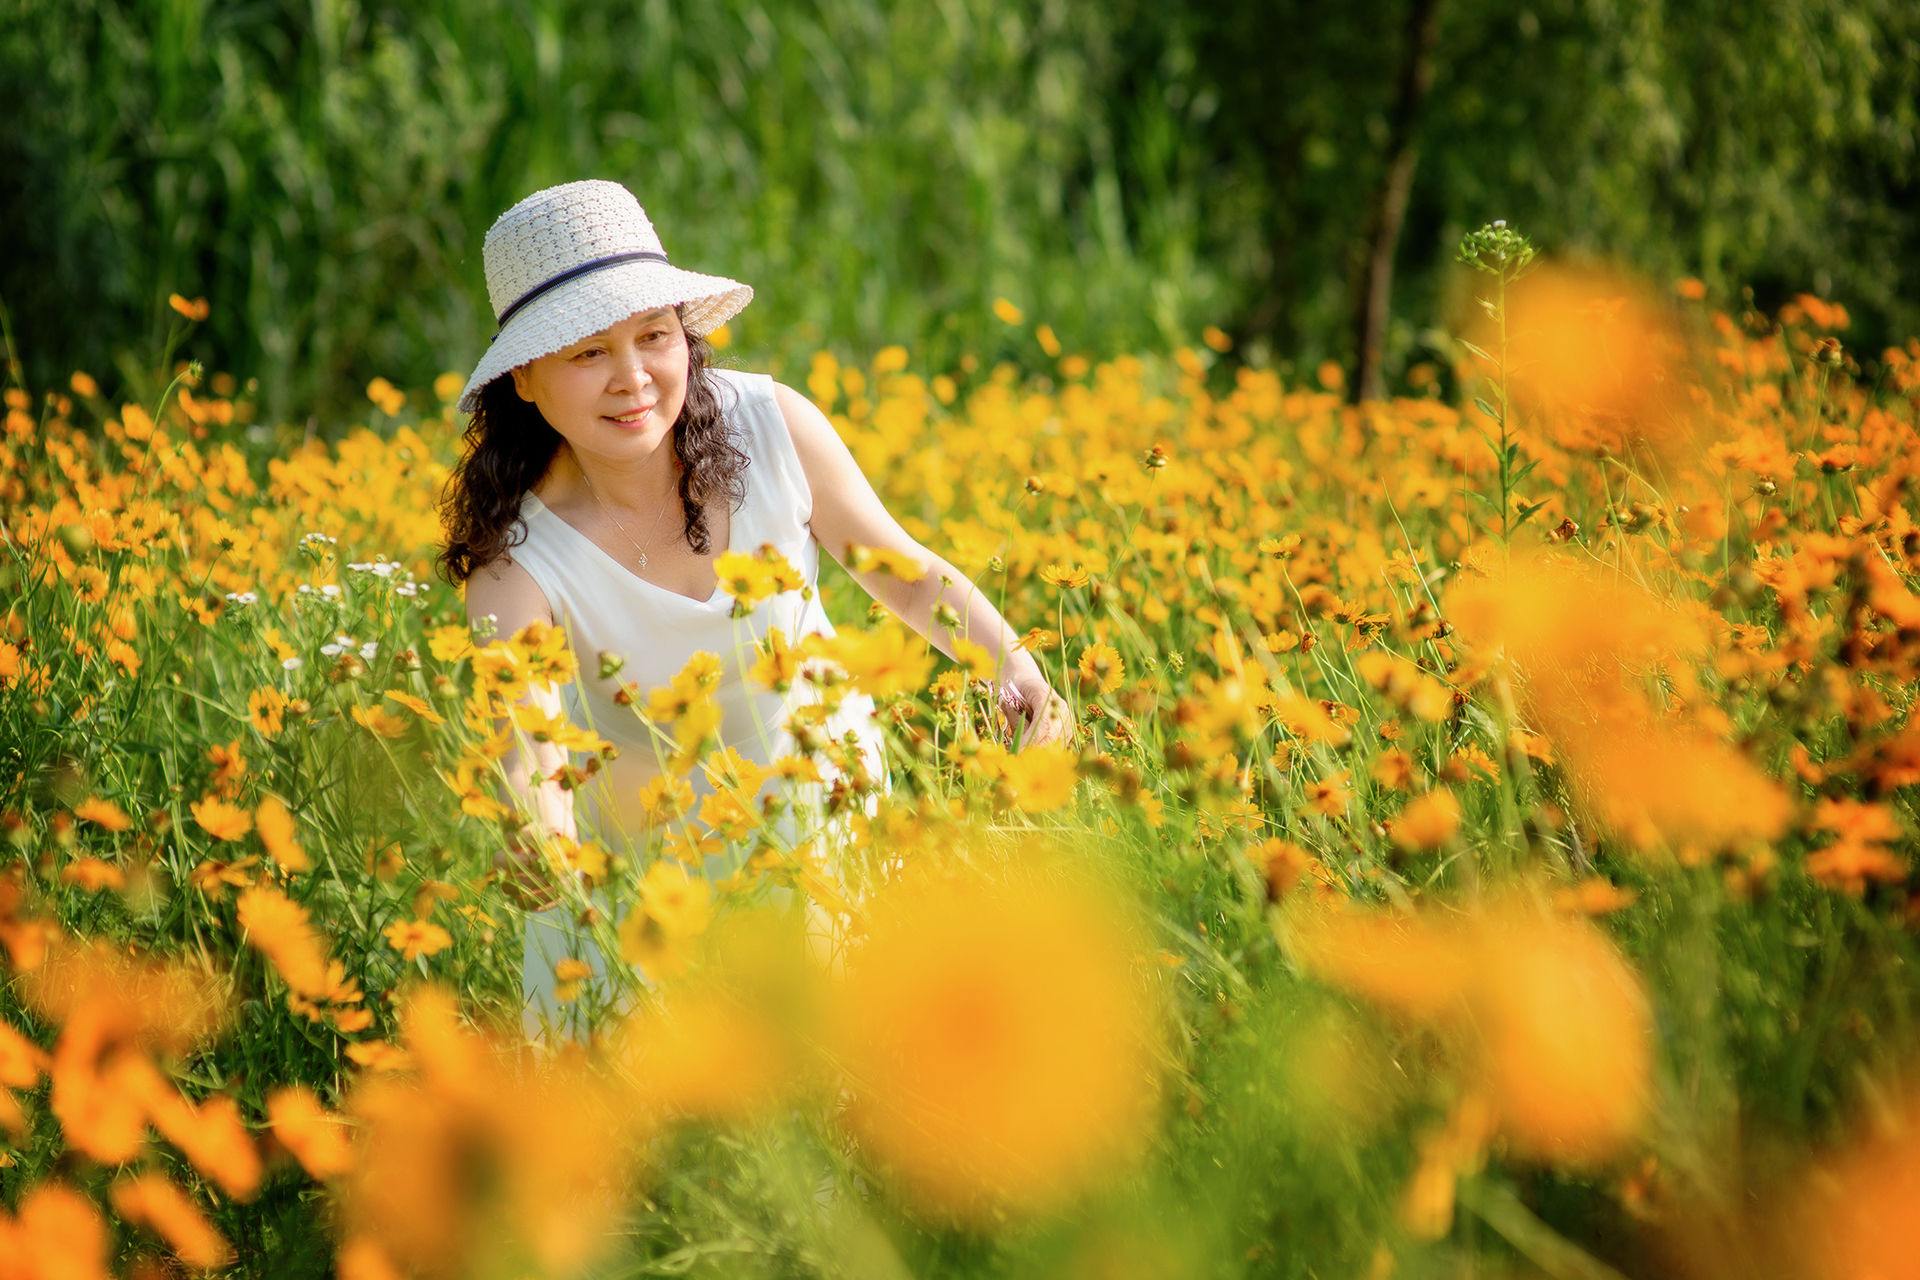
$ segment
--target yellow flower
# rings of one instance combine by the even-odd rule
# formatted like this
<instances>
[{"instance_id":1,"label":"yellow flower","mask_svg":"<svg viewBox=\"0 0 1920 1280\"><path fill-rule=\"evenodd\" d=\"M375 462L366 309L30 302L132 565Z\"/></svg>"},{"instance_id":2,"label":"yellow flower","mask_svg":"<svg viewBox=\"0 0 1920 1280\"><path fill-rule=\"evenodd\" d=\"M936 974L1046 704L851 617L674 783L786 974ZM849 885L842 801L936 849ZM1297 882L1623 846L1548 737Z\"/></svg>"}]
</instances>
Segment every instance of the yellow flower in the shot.
<instances>
[{"instance_id":1,"label":"yellow flower","mask_svg":"<svg viewBox=\"0 0 1920 1280\"><path fill-rule=\"evenodd\" d=\"M355 706L349 711L353 720L371 732L383 738L397 738L405 732L410 722L407 718L388 712L381 706L367 707Z\"/></svg>"},{"instance_id":2,"label":"yellow flower","mask_svg":"<svg viewBox=\"0 0 1920 1280\"><path fill-rule=\"evenodd\" d=\"M800 654L791 644L782 628L769 628L765 641L756 642L757 659L749 672L749 679L764 688L783 693L789 689L799 670Z\"/></svg>"},{"instance_id":3,"label":"yellow flower","mask_svg":"<svg viewBox=\"0 0 1920 1280\"><path fill-rule=\"evenodd\" d=\"M696 936L704 930L711 917L711 890L706 881L691 876L685 866L676 861L661 859L650 866L639 887L639 905L669 936L680 938Z\"/></svg>"},{"instance_id":4,"label":"yellow flower","mask_svg":"<svg viewBox=\"0 0 1920 1280\"><path fill-rule=\"evenodd\" d=\"M984 646L963 637L954 637L952 642L955 660L964 666L968 674L977 679L992 679L997 669L994 655Z\"/></svg>"},{"instance_id":5,"label":"yellow flower","mask_svg":"<svg viewBox=\"0 0 1920 1280\"><path fill-rule=\"evenodd\" d=\"M1001 767L1015 806L1025 812L1049 811L1068 805L1072 800L1077 776L1075 755L1063 747L1047 745L1029 748L1007 757Z\"/></svg>"},{"instance_id":6,"label":"yellow flower","mask_svg":"<svg viewBox=\"0 0 1920 1280\"><path fill-rule=\"evenodd\" d=\"M667 976L685 967L690 945L706 928L712 913L712 893L707 881L691 876L684 865L671 858L662 858L650 866L640 885L638 905L622 920L618 930L622 957L654 977Z\"/></svg>"},{"instance_id":7,"label":"yellow flower","mask_svg":"<svg viewBox=\"0 0 1920 1280\"><path fill-rule=\"evenodd\" d=\"M451 935L444 929L427 921L405 920L390 924L382 932L389 944L401 952L404 959L411 961L419 957L434 955L450 946L452 942Z\"/></svg>"},{"instance_id":8,"label":"yellow flower","mask_svg":"<svg viewBox=\"0 0 1920 1280\"><path fill-rule=\"evenodd\" d=\"M1074 589L1086 586L1091 581L1091 574L1085 567L1075 564L1050 563L1041 572L1042 579L1049 584L1065 589Z\"/></svg>"},{"instance_id":9,"label":"yellow flower","mask_svg":"<svg viewBox=\"0 0 1920 1280\"><path fill-rule=\"evenodd\" d=\"M760 815L746 797L739 791L730 787L722 787L706 798L700 807L699 820L726 841L735 842L745 840L760 824Z\"/></svg>"},{"instance_id":10,"label":"yellow flower","mask_svg":"<svg viewBox=\"0 0 1920 1280\"><path fill-rule=\"evenodd\" d=\"M427 635L429 653L436 661L447 663L455 662L471 656L474 650L468 628L458 625L447 625L430 630Z\"/></svg>"},{"instance_id":11,"label":"yellow flower","mask_svg":"<svg viewBox=\"0 0 1920 1280\"><path fill-rule=\"evenodd\" d=\"M1083 686L1098 694L1110 693L1123 683L1125 676L1124 663L1116 650L1104 643L1096 643L1084 649L1077 667L1083 681Z\"/></svg>"},{"instance_id":12,"label":"yellow flower","mask_svg":"<svg viewBox=\"0 0 1920 1280\"><path fill-rule=\"evenodd\" d=\"M1009 300L1003 297L997 297L992 304L993 314L1003 322L1009 325L1018 325L1024 320L1024 314L1021 309Z\"/></svg>"},{"instance_id":13,"label":"yellow flower","mask_svg":"<svg viewBox=\"0 0 1920 1280\"><path fill-rule=\"evenodd\" d=\"M640 802L644 810L655 819L663 822L678 819L691 812L694 800L693 790L685 780L665 774L659 774L650 779L640 790Z\"/></svg>"},{"instance_id":14,"label":"yellow flower","mask_svg":"<svg viewBox=\"0 0 1920 1280\"><path fill-rule=\"evenodd\" d=\"M390 690L385 693L385 697L412 711L430 724L442 724L445 720L423 698L401 690Z\"/></svg>"},{"instance_id":15,"label":"yellow flower","mask_svg":"<svg viewBox=\"0 0 1920 1280\"><path fill-rule=\"evenodd\" d=\"M279 690L271 687L255 689L249 696L249 722L264 737L271 738L281 733L284 723L284 713L289 704L287 696Z\"/></svg>"},{"instance_id":16,"label":"yellow flower","mask_svg":"<svg viewBox=\"0 0 1920 1280\"><path fill-rule=\"evenodd\" d=\"M390 417L398 414L405 404L406 396L383 377L376 377L369 384L366 390L367 397L385 414Z\"/></svg>"},{"instance_id":17,"label":"yellow flower","mask_svg":"<svg viewBox=\"0 0 1920 1280\"><path fill-rule=\"evenodd\" d=\"M215 796L209 795L191 804L190 809L197 824L216 840L231 841L244 837L253 827L253 819L247 812Z\"/></svg>"},{"instance_id":18,"label":"yellow flower","mask_svg":"<svg viewBox=\"0 0 1920 1280\"><path fill-rule=\"evenodd\" d=\"M833 636L809 635L803 645L806 652L831 659L845 669L857 689L879 699L923 689L932 673L934 659L922 640L901 627L891 626L869 631L845 630Z\"/></svg>"},{"instance_id":19,"label":"yellow flower","mask_svg":"<svg viewBox=\"0 0 1920 1280\"><path fill-rule=\"evenodd\" d=\"M776 583L769 565L749 553L729 551L714 559L714 568L719 589L734 600L731 616L744 617L761 602L776 593Z\"/></svg>"}]
</instances>

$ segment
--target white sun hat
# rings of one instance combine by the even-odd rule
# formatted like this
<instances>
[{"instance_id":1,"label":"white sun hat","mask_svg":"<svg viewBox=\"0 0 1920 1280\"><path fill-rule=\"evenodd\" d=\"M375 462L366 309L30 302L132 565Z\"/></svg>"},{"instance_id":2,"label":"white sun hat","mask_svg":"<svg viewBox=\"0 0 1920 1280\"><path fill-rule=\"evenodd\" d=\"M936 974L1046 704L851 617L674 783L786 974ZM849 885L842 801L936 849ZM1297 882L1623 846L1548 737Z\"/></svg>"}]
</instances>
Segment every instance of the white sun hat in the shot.
<instances>
[{"instance_id":1,"label":"white sun hat","mask_svg":"<svg viewBox=\"0 0 1920 1280\"><path fill-rule=\"evenodd\" d=\"M596 333L639 312L679 305L686 330L704 337L744 308L754 295L751 287L727 278L696 273L671 265L651 222L633 194L616 181L583 180L548 188L530 195L502 214L485 236L483 254L488 290L499 328L461 395L457 408L470 414L479 407L481 388L503 373Z\"/></svg>"}]
</instances>

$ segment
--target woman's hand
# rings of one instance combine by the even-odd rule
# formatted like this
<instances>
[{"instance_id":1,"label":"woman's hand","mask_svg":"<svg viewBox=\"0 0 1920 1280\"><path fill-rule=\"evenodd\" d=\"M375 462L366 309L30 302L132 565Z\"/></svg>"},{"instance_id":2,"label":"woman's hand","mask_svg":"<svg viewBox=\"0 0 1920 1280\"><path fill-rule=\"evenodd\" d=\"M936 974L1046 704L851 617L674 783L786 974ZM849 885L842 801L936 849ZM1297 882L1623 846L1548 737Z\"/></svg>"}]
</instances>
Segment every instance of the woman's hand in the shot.
<instances>
[{"instance_id":1,"label":"woman's hand","mask_svg":"<svg viewBox=\"0 0 1920 1280\"><path fill-rule=\"evenodd\" d=\"M1009 739L1021 748L1046 745L1070 745L1076 727L1070 707L1036 671L1009 680L1000 687L999 709L1004 719Z\"/></svg>"}]
</instances>

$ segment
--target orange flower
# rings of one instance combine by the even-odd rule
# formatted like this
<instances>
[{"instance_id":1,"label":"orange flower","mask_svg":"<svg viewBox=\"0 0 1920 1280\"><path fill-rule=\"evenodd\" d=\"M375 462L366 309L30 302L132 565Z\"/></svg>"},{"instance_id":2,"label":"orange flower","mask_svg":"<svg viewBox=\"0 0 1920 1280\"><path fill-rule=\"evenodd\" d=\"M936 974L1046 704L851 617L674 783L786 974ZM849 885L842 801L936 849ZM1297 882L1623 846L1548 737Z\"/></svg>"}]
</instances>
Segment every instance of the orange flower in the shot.
<instances>
[{"instance_id":1,"label":"orange flower","mask_svg":"<svg viewBox=\"0 0 1920 1280\"><path fill-rule=\"evenodd\" d=\"M60 876L62 883L78 886L89 892L96 892L106 888L119 889L125 886L125 877L120 867L96 857L86 856L75 860L62 869Z\"/></svg>"},{"instance_id":2,"label":"orange flower","mask_svg":"<svg viewBox=\"0 0 1920 1280\"><path fill-rule=\"evenodd\" d=\"M0 1021L0 1085L15 1089L30 1089L36 1084L48 1065L48 1057L38 1046L3 1021Z\"/></svg>"},{"instance_id":3,"label":"orange flower","mask_svg":"<svg viewBox=\"0 0 1920 1280\"><path fill-rule=\"evenodd\" d=\"M216 840L231 841L244 837L253 827L253 819L247 812L212 794L190 804L190 808L196 822Z\"/></svg>"},{"instance_id":4,"label":"orange flower","mask_svg":"<svg viewBox=\"0 0 1920 1280\"><path fill-rule=\"evenodd\" d=\"M266 1105L270 1124L276 1138L289 1150L313 1178L325 1180L340 1176L353 1168L353 1157L342 1118L326 1111L309 1089L297 1086L274 1089L268 1096Z\"/></svg>"},{"instance_id":5,"label":"orange flower","mask_svg":"<svg viewBox=\"0 0 1920 1280\"><path fill-rule=\"evenodd\" d=\"M1313 810L1329 817L1339 817L1346 813L1351 802L1350 770L1340 770L1322 779L1310 781L1306 787L1307 803Z\"/></svg>"},{"instance_id":6,"label":"orange flower","mask_svg":"<svg viewBox=\"0 0 1920 1280\"><path fill-rule=\"evenodd\" d=\"M150 1228L171 1247L183 1263L201 1269L221 1268L231 1260L232 1250L224 1238L180 1189L157 1172L114 1183L110 1195L115 1211L127 1221Z\"/></svg>"},{"instance_id":7,"label":"orange flower","mask_svg":"<svg viewBox=\"0 0 1920 1280\"><path fill-rule=\"evenodd\" d=\"M189 1162L233 1200L249 1200L256 1193L262 1174L262 1165L257 1147L247 1131L233 1098L217 1094L196 1106L166 1087L148 1098L153 1126L188 1158Z\"/></svg>"},{"instance_id":8,"label":"orange flower","mask_svg":"<svg viewBox=\"0 0 1920 1280\"><path fill-rule=\"evenodd\" d=\"M407 920L393 923L382 931L390 945L402 953L404 959L411 961L422 956L431 956L450 946L453 939L445 929L425 921Z\"/></svg>"},{"instance_id":9,"label":"orange flower","mask_svg":"<svg viewBox=\"0 0 1920 1280\"><path fill-rule=\"evenodd\" d=\"M96 1208L85 1198L60 1183L47 1182L33 1188L23 1195L17 1218L11 1218L0 1208L0 1256L9 1266L8 1274L25 1278L58 1277L62 1280L108 1280L110 1273L107 1264L109 1240L107 1229Z\"/></svg>"},{"instance_id":10,"label":"orange flower","mask_svg":"<svg viewBox=\"0 0 1920 1280\"><path fill-rule=\"evenodd\" d=\"M1586 920L1552 915L1516 899L1492 905L1467 918L1449 919L1350 910L1295 918L1287 935L1303 966L1337 986L1456 1033L1470 1048L1468 1064L1486 1086L1511 1147L1527 1157L1583 1167L1610 1158L1635 1137L1651 1103L1653 1052L1651 1011L1638 978L1602 933Z\"/></svg>"},{"instance_id":11,"label":"orange flower","mask_svg":"<svg viewBox=\"0 0 1920 1280\"><path fill-rule=\"evenodd\" d=\"M311 860L296 839L296 823L284 803L277 796L269 795L263 798L255 812L255 823L263 844L267 851L284 870L295 873L310 870Z\"/></svg>"},{"instance_id":12,"label":"orange flower","mask_svg":"<svg viewBox=\"0 0 1920 1280\"><path fill-rule=\"evenodd\" d=\"M216 767L212 783L215 792L224 797L233 797L238 793L240 780L246 774L248 767L237 739L225 744L216 744L209 749L208 759Z\"/></svg>"},{"instance_id":13,"label":"orange flower","mask_svg":"<svg viewBox=\"0 0 1920 1280\"><path fill-rule=\"evenodd\" d=\"M1461 823L1461 809L1457 799L1449 789L1440 787L1419 796L1410 801L1393 821L1391 833L1394 844L1405 850L1433 850L1449 842L1457 832Z\"/></svg>"},{"instance_id":14,"label":"orange flower","mask_svg":"<svg viewBox=\"0 0 1920 1280\"><path fill-rule=\"evenodd\" d=\"M74 808L73 812L76 818L93 822L111 832L125 831L132 824L129 818L114 802L98 797L90 797Z\"/></svg>"},{"instance_id":15,"label":"orange flower","mask_svg":"<svg viewBox=\"0 0 1920 1280\"><path fill-rule=\"evenodd\" d=\"M291 990L310 999L324 999L331 990L326 949L310 925L307 911L274 888L262 886L247 889L238 899L237 916L249 944L266 956Z\"/></svg>"}]
</instances>

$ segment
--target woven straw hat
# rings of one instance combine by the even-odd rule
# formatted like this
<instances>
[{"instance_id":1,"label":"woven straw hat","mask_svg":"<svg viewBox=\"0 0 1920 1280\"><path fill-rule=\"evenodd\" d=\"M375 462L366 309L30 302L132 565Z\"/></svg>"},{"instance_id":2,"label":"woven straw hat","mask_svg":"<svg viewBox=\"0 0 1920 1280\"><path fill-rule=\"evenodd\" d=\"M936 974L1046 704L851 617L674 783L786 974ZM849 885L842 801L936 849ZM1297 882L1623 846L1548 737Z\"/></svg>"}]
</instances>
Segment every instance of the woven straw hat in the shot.
<instances>
[{"instance_id":1,"label":"woven straw hat","mask_svg":"<svg viewBox=\"0 0 1920 1280\"><path fill-rule=\"evenodd\" d=\"M478 408L481 388L501 374L598 332L634 314L669 306L683 306L682 320L689 333L704 336L739 312L753 297L753 289L732 279L695 273L671 265L649 218L627 188L612 181L584 180L547 188L527 197L502 214L485 237L483 253L488 290L499 328L459 399L458 409L471 414Z\"/></svg>"}]
</instances>

